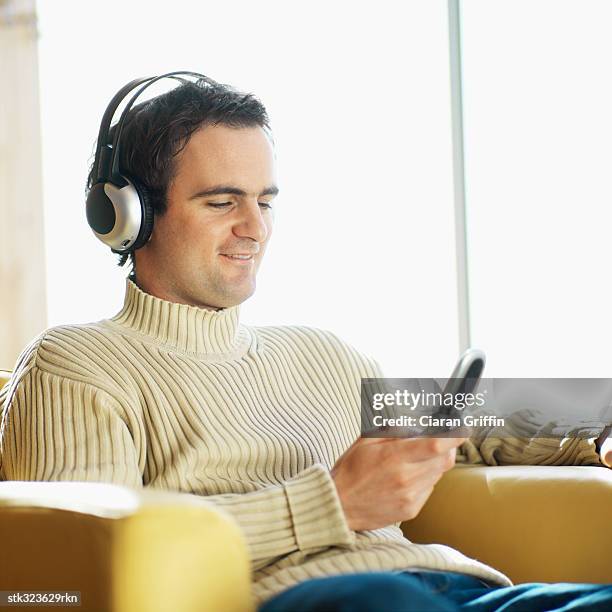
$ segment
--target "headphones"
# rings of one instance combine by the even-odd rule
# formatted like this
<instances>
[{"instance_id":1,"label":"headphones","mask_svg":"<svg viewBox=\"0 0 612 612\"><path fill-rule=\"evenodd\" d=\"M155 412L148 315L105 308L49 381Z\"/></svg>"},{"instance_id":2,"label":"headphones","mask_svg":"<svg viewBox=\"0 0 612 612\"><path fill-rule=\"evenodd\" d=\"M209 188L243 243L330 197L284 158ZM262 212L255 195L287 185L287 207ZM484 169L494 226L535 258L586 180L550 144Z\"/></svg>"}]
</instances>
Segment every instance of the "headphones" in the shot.
<instances>
[{"instance_id":1,"label":"headphones","mask_svg":"<svg viewBox=\"0 0 612 612\"><path fill-rule=\"evenodd\" d=\"M120 254L131 252L143 246L149 239L152 233L154 217L150 196L145 187L132 177L122 176L119 167L121 136L126 118L137 98L149 87L161 79L172 78L184 82L179 75L196 77L211 84L217 84L214 80L200 73L185 71L177 71L154 77L135 79L120 89L112 99L105 111L100 127L96 148L93 171L94 180L86 201L86 213L88 224L98 239L111 248L112 252ZM117 124L112 142L109 142L109 133L112 119L119 105L130 92L141 86L128 102Z\"/></svg>"}]
</instances>

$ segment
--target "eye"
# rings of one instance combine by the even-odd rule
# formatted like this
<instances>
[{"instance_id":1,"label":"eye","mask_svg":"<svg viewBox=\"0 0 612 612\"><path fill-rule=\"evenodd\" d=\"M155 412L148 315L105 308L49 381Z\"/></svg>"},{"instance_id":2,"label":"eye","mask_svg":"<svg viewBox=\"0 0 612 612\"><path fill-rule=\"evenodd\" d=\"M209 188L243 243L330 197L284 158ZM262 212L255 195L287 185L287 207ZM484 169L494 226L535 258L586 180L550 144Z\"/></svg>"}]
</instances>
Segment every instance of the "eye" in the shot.
<instances>
[{"instance_id":1,"label":"eye","mask_svg":"<svg viewBox=\"0 0 612 612\"><path fill-rule=\"evenodd\" d=\"M231 202L227 202L217 203L210 202L207 204L211 207L216 208L224 208L231 205Z\"/></svg>"},{"instance_id":2,"label":"eye","mask_svg":"<svg viewBox=\"0 0 612 612\"><path fill-rule=\"evenodd\" d=\"M271 209L272 207L272 203L270 202L259 202L259 206L265 209Z\"/></svg>"}]
</instances>

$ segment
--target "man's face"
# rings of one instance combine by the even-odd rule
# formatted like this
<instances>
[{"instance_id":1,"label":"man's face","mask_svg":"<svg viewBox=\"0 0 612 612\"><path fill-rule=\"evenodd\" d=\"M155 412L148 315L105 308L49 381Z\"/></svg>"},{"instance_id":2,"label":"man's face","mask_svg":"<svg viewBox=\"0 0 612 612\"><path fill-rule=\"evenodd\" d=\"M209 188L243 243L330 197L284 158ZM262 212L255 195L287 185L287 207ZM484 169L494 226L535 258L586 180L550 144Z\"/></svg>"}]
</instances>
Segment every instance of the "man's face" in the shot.
<instances>
[{"instance_id":1,"label":"man's face","mask_svg":"<svg viewBox=\"0 0 612 612\"><path fill-rule=\"evenodd\" d=\"M136 274L138 285L146 292L166 300L207 308L226 308L242 303L255 292L256 275L272 231L273 214L271 206L277 191L273 147L261 127L237 128L218 125L204 127L195 132L177 158L175 176L168 190L168 209L162 216L156 216L150 241L136 252Z\"/></svg>"}]
</instances>

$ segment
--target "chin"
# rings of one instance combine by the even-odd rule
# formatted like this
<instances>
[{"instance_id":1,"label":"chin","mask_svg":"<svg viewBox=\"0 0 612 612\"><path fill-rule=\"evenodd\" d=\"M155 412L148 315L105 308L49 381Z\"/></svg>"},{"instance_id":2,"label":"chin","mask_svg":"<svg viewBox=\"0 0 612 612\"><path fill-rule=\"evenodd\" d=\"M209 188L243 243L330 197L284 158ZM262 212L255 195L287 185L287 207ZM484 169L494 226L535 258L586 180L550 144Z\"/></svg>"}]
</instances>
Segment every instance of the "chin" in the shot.
<instances>
[{"instance_id":1,"label":"chin","mask_svg":"<svg viewBox=\"0 0 612 612\"><path fill-rule=\"evenodd\" d=\"M247 287L238 289L235 291L227 292L223 299L219 301L224 303L220 308L229 308L241 304L251 297L255 292L255 285Z\"/></svg>"}]
</instances>

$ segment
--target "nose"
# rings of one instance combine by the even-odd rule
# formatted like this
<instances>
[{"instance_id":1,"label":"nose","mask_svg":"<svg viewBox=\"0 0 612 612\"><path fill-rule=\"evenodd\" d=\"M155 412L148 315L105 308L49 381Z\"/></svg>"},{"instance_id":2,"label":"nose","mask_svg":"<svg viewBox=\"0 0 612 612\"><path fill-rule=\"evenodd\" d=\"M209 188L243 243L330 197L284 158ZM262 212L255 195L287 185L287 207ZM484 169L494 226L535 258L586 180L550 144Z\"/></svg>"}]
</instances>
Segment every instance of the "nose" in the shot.
<instances>
[{"instance_id":1,"label":"nose","mask_svg":"<svg viewBox=\"0 0 612 612\"><path fill-rule=\"evenodd\" d=\"M268 235L268 230L260 205L256 202L243 205L240 208L239 217L234 227L234 234L238 237L245 238L249 238L258 243L263 243L266 239Z\"/></svg>"}]
</instances>

